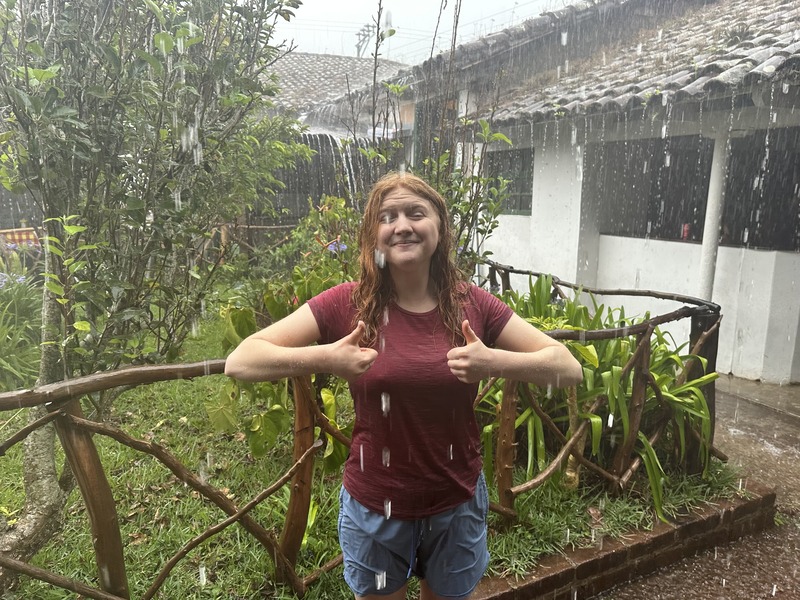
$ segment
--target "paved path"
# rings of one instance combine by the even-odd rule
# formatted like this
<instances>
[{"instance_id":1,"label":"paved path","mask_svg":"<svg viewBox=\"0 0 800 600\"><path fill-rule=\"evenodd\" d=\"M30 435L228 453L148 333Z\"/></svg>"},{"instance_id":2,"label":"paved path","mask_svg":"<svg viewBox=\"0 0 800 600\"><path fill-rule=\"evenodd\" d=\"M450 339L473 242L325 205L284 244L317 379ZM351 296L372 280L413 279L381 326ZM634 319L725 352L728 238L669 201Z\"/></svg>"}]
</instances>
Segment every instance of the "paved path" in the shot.
<instances>
[{"instance_id":1,"label":"paved path","mask_svg":"<svg viewBox=\"0 0 800 600\"><path fill-rule=\"evenodd\" d=\"M715 445L727 454L731 463L740 467L743 475L775 488L777 495L777 505L782 524L770 531L702 553L645 578L625 585L595 598L609 600L752 600L766 598L800 599L800 385L778 386L740 380L723 376L717 383L717 418Z\"/></svg>"}]
</instances>

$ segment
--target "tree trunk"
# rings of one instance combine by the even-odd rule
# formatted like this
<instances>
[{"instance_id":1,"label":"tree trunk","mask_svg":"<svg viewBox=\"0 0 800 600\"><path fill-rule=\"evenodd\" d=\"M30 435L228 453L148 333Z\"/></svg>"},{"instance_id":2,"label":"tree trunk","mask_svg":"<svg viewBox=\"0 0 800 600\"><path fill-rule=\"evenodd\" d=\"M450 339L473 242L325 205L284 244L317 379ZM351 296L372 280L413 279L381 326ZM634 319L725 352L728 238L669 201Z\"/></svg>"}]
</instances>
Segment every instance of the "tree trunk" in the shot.
<instances>
[{"instance_id":1,"label":"tree trunk","mask_svg":"<svg viewBox=\"0 0 800 600\"><path fill-rule=\"evenodd\" d=\"M55 462L55 432L51 423L31 433L24 442L24 486L26 499L23 513L13 527L0 535L0 550L19 560L28 561L63 527L63 516L68 490L61 490ZM42 309L42 334L41 359L37 387L63 379L58 340L61 320L60 306L52 293L44 287ZM16 582L16 574L0 568L0 593L9 588ZM45 415L45 409L40 407L29 410L28 422L31 422ZM45 273L53 273L52 254L45 252Z\"/></svg>"},{"instance_id":2,"label":"tree trunk","mask_svg":"<svg viewBox=\"0 0 800 600\"><path fill-rule=\"evenodd\" d=\"M24 482L26 501L23 513L15 524L0 534L0 550L19 560L28 561L44 546L61 527L63 523L63 509L68 495L59 487L54 457L54 447L55 435L53 426L49 425L35 431L24 442ZM16 581L16 574L0 567L0 597L5 590L12 588ZM44 415L43 409L29 409L29 422Z\"/></svg>"}]
</instances>

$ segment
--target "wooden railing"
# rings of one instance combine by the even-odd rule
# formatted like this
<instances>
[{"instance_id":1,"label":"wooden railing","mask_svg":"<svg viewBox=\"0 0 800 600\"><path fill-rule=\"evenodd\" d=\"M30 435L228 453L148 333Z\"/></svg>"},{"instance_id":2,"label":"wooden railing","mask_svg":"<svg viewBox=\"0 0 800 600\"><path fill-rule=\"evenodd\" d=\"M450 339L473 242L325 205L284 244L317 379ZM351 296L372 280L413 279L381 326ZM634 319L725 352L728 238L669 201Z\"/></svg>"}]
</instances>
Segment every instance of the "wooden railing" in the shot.
<instances>
[{"instance_id":1,"label":"wooden railing","mask_svg":"<svg viewBox=\"0 0 800 600\"><path fill-rule=\"evenodd\" d=\"M305 577L298 576L296 564L308 517L311 498L312 458L319 443L314 434L315 425L349 447L350 442L322 413L312 391L311 378L294 378L294 463L284 475L244 505L236 505L227 495L184 466L168 449L149 441L136 439L111 424L87 420L81 412L81 396L118 387L129 387L162 381L220 375L224 370L223 358L194 364L134 367L102 373L32 389L0 394L0 412L44 405L48 414L20 430L0 445L0 457L38 428L53 423L81 492L92 529L100 588L94 588L0 553L0 566L91 598L117 600L130 598L115 500L92 437L101 434L138 451L153 456L183 482L219 508L228 517L188 542L166 562L142 597L153 599L175 565L198 545L236 522L261 544L275 563L276 576L300 597L324 573L341 564L341 555ZM548 332L555 339L584 341L636 335L637 347L623 371L626 375L633 371L633 381L629 436L619 445L609 470L588 459L578 444L589 423L576 420L568 438L541 406L529 386L512 381L504 381L494 466L499 501L489 507L509 520L515 519L514 499L540 485L561 468L569 456L607 481L612 489L623 490L642 462L633 450L647 389L659 393L648 370L650 339L656 325L691 317L691 353L706 357L708 370L714 370L720 312L717 305L689 297L636 290L594 290L552 278L555 293L564 296L563 287L608 295L636 295L673 300L685 304L679 309L624 328L590 331L561 330ZM552 462L531 480L514 487L512 477L515 458L515 422L520 395L562 445ZM287 483L291 483L288 510L279 540L249 514L251 510ZM499 276L503 289L509 289L511 273L540 275L489 262L490 280L495 286ZM664 431L666 417L645 434L654 443ZM705 390L713 427L714 388L711 384ZM474 401L476 405L499 382L490 379ZM594 414L608 399L600 395L587 410ZM697 366L687 365L683 374L688 377Z\"/></svg>"}]
</instances>

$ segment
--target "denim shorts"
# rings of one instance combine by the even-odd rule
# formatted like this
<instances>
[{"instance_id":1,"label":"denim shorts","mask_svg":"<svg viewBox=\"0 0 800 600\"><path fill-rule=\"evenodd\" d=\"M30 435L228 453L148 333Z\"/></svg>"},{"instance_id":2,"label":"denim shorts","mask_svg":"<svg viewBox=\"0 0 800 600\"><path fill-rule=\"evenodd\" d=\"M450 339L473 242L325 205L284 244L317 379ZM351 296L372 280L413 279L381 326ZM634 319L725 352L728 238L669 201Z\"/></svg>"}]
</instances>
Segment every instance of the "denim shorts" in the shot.
<instances>
[{"instance_id":1,"label":"denim shorts","mask_svg":"<svg viewBox=\"0 0 800 600\"><path fill-rule=\"evenodd\" d=\"M426 518L415 520L388 519L382 514L370 511L353 498L343 486L340 493L340 511L338 523L339 538L344 558L344 579L351 589L358 596L391 594L402 588L413 575L425 580L432 591L440 596L455 599L466 598L474 589L488 567L487 532L486 522L489 501L485 478L481 472L473 498L454 508Z\"/></svg>"}]
</instances>

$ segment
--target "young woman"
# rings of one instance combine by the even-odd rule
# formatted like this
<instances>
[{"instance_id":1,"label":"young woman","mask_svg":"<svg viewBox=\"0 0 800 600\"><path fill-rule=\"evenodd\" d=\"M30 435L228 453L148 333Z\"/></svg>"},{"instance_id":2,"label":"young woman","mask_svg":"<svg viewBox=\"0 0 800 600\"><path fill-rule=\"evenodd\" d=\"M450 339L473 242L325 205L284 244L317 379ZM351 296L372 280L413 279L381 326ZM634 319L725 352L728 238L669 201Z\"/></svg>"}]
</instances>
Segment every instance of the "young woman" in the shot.
<instances>
[{"instance_id":1,"label":"young woman","mask_svg":"<svg viewBox=\"0 0 800 600\"><path fill-rule=\"evenodd\" d=\"M325 372L348 380L355 407L355 424L340 497L339 535L344 557L344 577L357 599L404 599L411 575L421 578L421 600L468 599L487 567L486 520L489 499L482 471L479 433L472 406L480 379L499 376L544 386L566 387L580 381L583 371L566 347L534 328L491 294L465 282L453 261L453 240L445 202L437 192L419 177L401 172L389 174L376 183L369 196L360 233L360 281L342 284L318 295L289 316L244 340L226 360L226 374L240 380L261 381Z\"/></svg>"}]
</instances>

